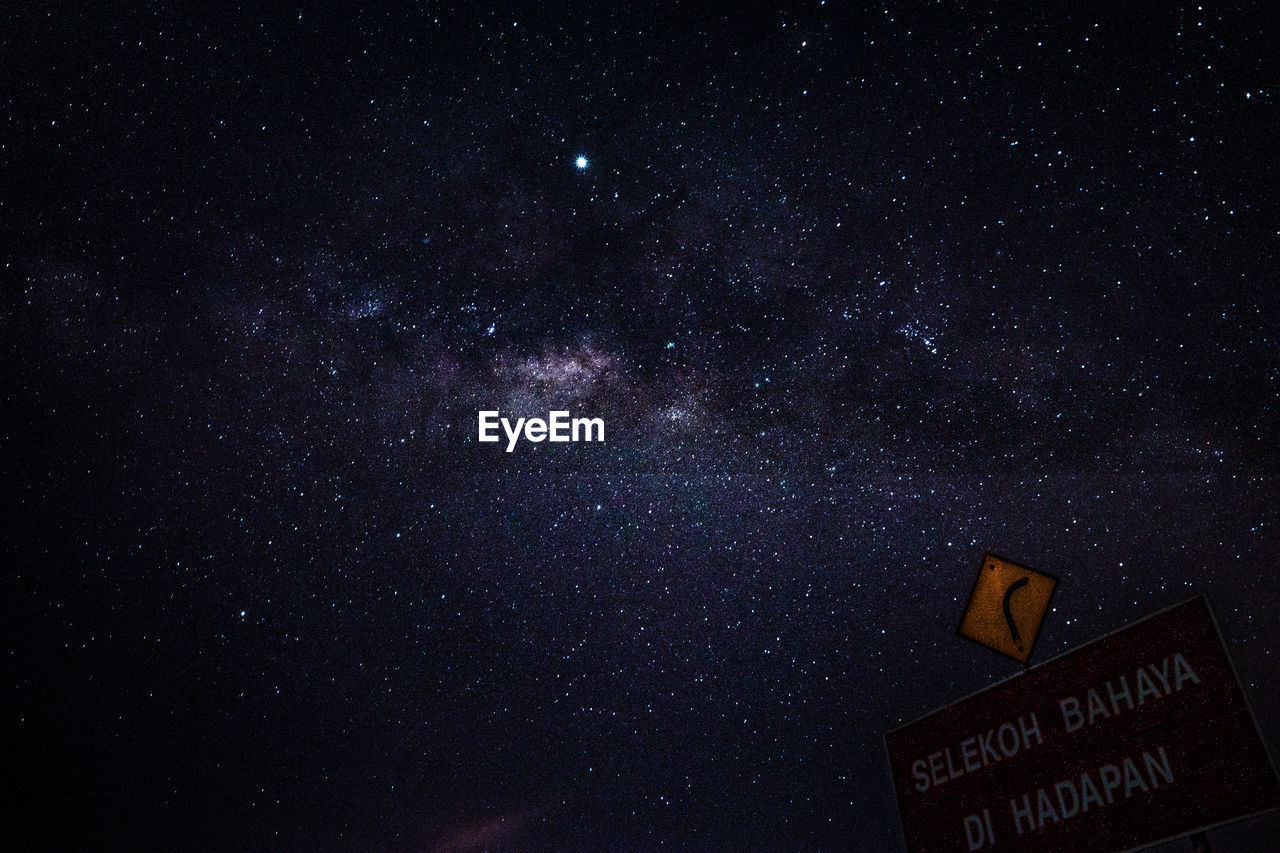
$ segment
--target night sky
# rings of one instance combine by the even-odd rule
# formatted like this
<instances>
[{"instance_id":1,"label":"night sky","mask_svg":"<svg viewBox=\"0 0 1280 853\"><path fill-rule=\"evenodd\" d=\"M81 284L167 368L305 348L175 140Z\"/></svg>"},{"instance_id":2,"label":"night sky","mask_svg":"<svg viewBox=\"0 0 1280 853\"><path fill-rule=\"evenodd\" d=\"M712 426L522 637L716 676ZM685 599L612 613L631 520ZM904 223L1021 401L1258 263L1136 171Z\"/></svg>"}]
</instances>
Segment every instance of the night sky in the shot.
<instances>
[{"instance_id":1,"label":"night sky","mask_svg":"<svg viewBox=\"0 0 1280 853\"><path fill-rule=\"evenodd\" d=\"M13 849L279 851L893 851L902 849L883 732L1019 671L1017 664L955 635L985 550L1062 577L1033 660L1042 661L1201 591L1208 594L1267 743L1280 747L1280 294L1277 290L1277 11L1274 4L914 3L863 6L811 0L793 7L624 3L328 5L19 2L0 11L0 473L4 486L4 721ZM478 410L517 418L563 409L606 421L605 443L478 443ZM1274 851L1280 827L1275 814L1211 833L1216 851Z\"/></svg>"}]
</instances>

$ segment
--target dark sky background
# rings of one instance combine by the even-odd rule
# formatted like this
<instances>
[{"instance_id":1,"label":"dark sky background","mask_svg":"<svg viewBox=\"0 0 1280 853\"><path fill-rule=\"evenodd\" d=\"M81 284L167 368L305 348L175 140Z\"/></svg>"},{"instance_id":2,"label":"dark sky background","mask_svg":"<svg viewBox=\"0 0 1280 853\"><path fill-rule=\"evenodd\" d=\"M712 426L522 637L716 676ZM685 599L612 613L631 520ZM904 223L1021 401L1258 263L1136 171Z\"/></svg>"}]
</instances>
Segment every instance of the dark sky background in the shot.
<instances>
[{"instance_id":1,"label":"dark sky background","mask_svg":"<svg viewBox=\"0 0 1280 853\"><path fill-rule=\"evenodd\" d=\"M882 733L1015 672L1018 665L954 635L979 559L989 549L1062 577L1036 656L1041 661L1198 592L1208 593L1267 742L1280 745L1280 453L1280 300L1277 289L1275 4L915 3L864 6L811 0L786 11L743 3L293 5L17 2L0 13L0 186L3 538L5 764L15 779L17 849L441 851L896 850L902 846ZM562 407L607 421L605 444L477 444L477 409L523 417ZM1275 814L1212 833L1216 851L1274 851L1280 823Z\"/></svg>"}]
</instances>

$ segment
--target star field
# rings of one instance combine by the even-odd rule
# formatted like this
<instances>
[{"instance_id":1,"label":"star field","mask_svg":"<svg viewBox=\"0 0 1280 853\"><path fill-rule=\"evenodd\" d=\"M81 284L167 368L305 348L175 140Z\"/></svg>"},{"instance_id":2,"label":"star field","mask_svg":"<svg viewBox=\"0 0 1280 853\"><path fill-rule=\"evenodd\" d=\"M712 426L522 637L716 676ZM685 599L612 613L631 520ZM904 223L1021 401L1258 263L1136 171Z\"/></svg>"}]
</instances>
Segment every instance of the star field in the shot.
<instances>
[{"instance_id":1,"label":"star field","mask_svg":"<svg viewBox=\"0 0 1280 853\"><path fill-rule=\"evenodd\" d=\"M979 559L989 549L1063 578L1035 655L1041 661L1201 591L1208 594L1267 743L1280 744L1275 567L1280 556L1280 305L1275 286L1275 11L1264 4L1132 7L803 3L787 10L739 4L417 4L363 9L270 3L226 11L23 3L3 13L0 157L3 263L0 470L7 488L5 730L19 807L13 849L500 851L895 850L902 846L882 733L1013 673L1010 663L954 635ZM486 445L475 440L479 409L527 418L563 408L607 423L605 443ZM1269 851L1280 833L1275 814L1212 832L1215 850Z\"/></svg>"}]
</instances>

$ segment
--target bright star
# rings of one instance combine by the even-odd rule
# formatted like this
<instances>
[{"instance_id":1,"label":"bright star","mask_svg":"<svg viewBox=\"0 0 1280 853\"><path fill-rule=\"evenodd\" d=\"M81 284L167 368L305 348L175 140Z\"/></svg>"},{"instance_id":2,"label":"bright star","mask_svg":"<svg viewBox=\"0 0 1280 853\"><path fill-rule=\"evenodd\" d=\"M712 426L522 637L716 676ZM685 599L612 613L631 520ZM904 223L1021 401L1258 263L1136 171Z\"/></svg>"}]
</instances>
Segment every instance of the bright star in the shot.
<instances>
[{"instance_id":1,"label":"bright star","mask_svg":"<svg viewBox=\"0 0 1280 853\"><path fill-rule=\"evenodd\" d=\"M586 157L581 155L576 158L576 164L577 168L581 169L585 169L588 165L588 161Z\"/></svg>"}]
</instances>

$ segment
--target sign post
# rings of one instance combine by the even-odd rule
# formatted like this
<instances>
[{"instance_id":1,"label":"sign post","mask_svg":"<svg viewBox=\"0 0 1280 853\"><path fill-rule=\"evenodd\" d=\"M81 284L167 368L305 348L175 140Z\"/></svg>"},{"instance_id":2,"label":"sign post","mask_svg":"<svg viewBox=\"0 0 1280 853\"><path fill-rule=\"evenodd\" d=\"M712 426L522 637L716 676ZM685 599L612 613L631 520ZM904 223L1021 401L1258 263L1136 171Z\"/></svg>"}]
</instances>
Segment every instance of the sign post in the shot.
<instances>
[{"instance_id":1,"label":"sign post","mask_svg":"<svg viewBox=\"0 0 1280 853\"><path fill-rule=\"evenodd\" d=\"M909 853L965 851L1073 853L1080 850L1115 853L1182 836L1280 806L1280 786L1205 598L1200 596L1128 626L886 734L886 744Z\"/></svg>"}]
</instances>

